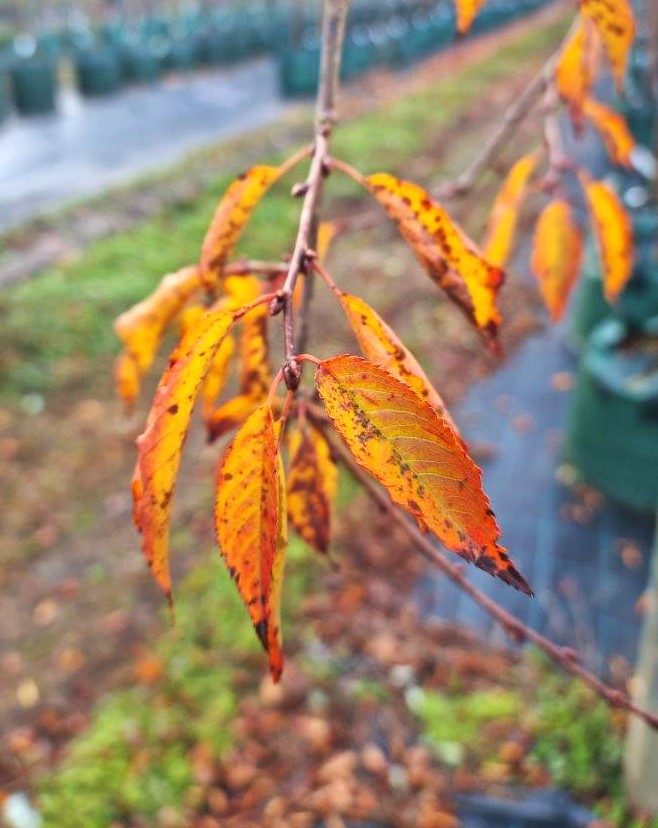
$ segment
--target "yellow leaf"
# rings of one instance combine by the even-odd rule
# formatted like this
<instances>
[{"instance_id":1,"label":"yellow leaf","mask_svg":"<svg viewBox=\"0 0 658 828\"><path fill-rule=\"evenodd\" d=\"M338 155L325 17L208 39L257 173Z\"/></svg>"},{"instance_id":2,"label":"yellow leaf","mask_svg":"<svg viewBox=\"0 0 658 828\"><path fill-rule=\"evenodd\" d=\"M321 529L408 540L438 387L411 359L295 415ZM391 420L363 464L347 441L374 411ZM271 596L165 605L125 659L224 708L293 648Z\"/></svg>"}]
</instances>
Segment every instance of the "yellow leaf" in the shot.
<instances>
[{"instance_id":1,"label":"yellow leaf","mask_svg":"<svg viewBox=\"0 0 658 828\"><path fill-rule=\"evenodd\" d=\"M189 425L193 407L200 388L214 357L235 321L235 313L223 310L206 312L194 328L190 329L172 355L157 390L145 430L137 440L138 458L133 484L135 522L142 535L142 547L155 579L169 597L171 590L168 559L170 515L177 473L179 468L182 449Z\"/></svg>"},{"instance_id":2,"label":"yellow leaf","mask_svg":"<svg viewBox=\"0 0 658 828\"><path fill-rule=\"evenodd\" d=\"M388 324L361 298L339 291L338 296L364 356L370 361L382 366L394 376L408 385L423 399L427 401L441 417L445 419L456 435L460 434L441 397L433 386L415 357L406 347Z\"/></svg>"},{"instance_id":3,"label":"yellow leaf","mask_svg":"<svg viewBox=\"0 0 658 828\"><path fill-rule=\"evenodd\" d=\"M259 165L251 168L230 185L218 205L203 242L200 263L200 270L203 283L207 288L212 289L216 286L227 260L254 210L266 192L283 173L283 168L264 165Z\"/></svg>"},{"instance_id":4,"label":"yellow leaf","mask_svg":"<svg viewBox=\"0 0 658 828\"><path fill-rule=\"evenodd\" d=\"M329 545L332 505L337 485L337 471L330 447L323 435L307 423L303 424L297 421L290 434L290 467L288 477L288 516L296 531L309 546L322 553L326 553Z\"/></svg>"},{"instance_id":5,"label":"yellow leaf","mask_svg":"<svg viewBox=\"0 0 658 828\"><path fill-rule=\"evenodd\" d=\"M225 402L209 414L206 424L209 442L214 442L242 423L260 403L247 394L241 394Z\"/></svg>"},{"instance_id":6,"label":"yellow leaf","mask_svg":"<svg viewBox=\"0 0 658 828\"><path fill-rule=\"evenodd\" d=\"M586 173L580 172L579 177L585 193L602 269L604 293L608 302L614 302L632 274L633 264L633 233L630 218L622 202L613 190L605 183L598 181L592 181Z\"/></svg>"},{"instance_id":7,"label":"yellow leaf","mask_svg":"<svg viewBox=\"0 0 658 828\"><path fill-rule=\"evenodd\" d=\"M548 204L539 217L534 235L531 262L532 271L538 279L543 298L550 312L552 320L556 322L562 317L570 294L580 271L583 247L581 228L575 223L570 204L561 198Z\"/></svg>"},{"instance_id":8,"label":"yellow leaf","mask_svg":"<svg viewBox=\"0 0 658 828\"><path fill-rule=\"evenodd\" d=\"M124 398L129 403L133 402L138 392L141 380L148 370L152 363L165 331L189 300L200 288L200 278L197 266L190 266L164 277L154 292L148 297L118 317L114 324L115 332L124 345L124 355L117 369L122 371L125 378L126 366L130 359L134 363L133 378L130 384L122 386L120 376L118 392L129 390L135 396ZM135 377L137 381L136 388L134 384Z\"/></svg>"},{"instance_id":9,"label":"yellow leaf","mask_svg":"<svg viewBox=\"0 0 658 828\"><path fill-rule=\"evenodd\" d=\"M481 473L447 424L426 401L420 399L414 391L381 367L359 357L346 355L320 362L316 374L316 384L328 415L356 460L387 489L392 499L416 518L422 527L428 527L450 549L482 569L530 595L530 589L498 542L500 531L481 484Z\"/></svg>"},{"instance_id":10,"label":"yellow leaf","mask_svg":"<svg viewBox=\"0 0 658 828\"><path fill-rule=\"evenodd\" d=\"M614 163L627 167L632 167L631 154L635 146L635 141L629 130L625 118L607 106L588 97L583 106L583 113L593 126L597 129L604 141L609 154Z\"/></svg>"},{"instance_id":11,"label":"yellow leaf","mask_svg":"<svg viewBox=\"0 0 658 828\"><path fill-rule=\"evenodd\" d=\"M477 14L487 0L455 0L457 15L457 29L460 34L464 34L468 32Z\"/></svg>"},{"instance_id":12,"label":"yellow leaf","mask_svg":"<svg viewBox=\"0 0 658 828\"><path fill-rule=\"evenodd\" d=\"M581 125L583 104L588 96L599 65L598 55L600 41L595 31L586 20L581 20L571 33L563 47L556 67L555 76L556 87L560 96L569 106L571 115L577 127Z\"/></svg>"},{"instance_id":13,"label":"yellow leaf","mask_svg":"<svg viewBox=\"0 0 658 828\"><path fill-rule=\"evenodd\" d=\"M600 36L610 64L618 89L622 89L630 52L635 36L635 20L630 0L580 0L580 10L583 17L592 21Z\"/></svg>"},{"instance_id":14,"label":"yellow leaf","mask_svg":"<svg viewBox=\"0 0 658 828\"><path fill-rule=\"evenodd\" d=\"M269 656L272 677L277 682L283 669L279 613L285 551L285 494L282 487L280 462L272 412L268 407L259 407L247 419L228 448L218 471L215 510L215 524L218 541L223 558L246 606L258 637Z\"/></svg>"},{"instance_id":15,"label":"yellow leaf","mask_svg":"<svg viewBox=\"0 0 658 828\"><path fill-rule=\"evenodd\" d=\"M485 261L477 247L452 220L445 209L433 201L427 192L414 184L383 173L365 177L364 183L394 221L431 277L458 305L471 321L495 342L500 319L496 298L504 277L503 271Z\"/></svg>"},{"instance_id":16,"label":"yellow leaf","mask_svg":"<svg viewBox=\"0 0 658 828\"><path fill-rule=\"evenodd\" d=\"M131 353L124 351L117 357L114 368L115 382L117 393L126 408L131 408L134 404L138 396L141 379L139 368L137 362Z\"/></svg>"},{"instance_id":17,"label":"yellow leaf","mask_svg":"<svg viewBox=\"0 0 658 828\"><path fill-rule=\"evenodd\" d=\"M489 263L503 268L508 261L513 246L520 207L525 194L527 183L535 170L541 155L538 149L516 161L510 170L496 198L488 225L485 240L482 246L483 256Z\"/></svg>"},{"instance_id":18,"label":"yellow leaf","mask_svg":"<svg viewBox=\"0 0 658 828\"><path fill-rule=\"evenodd\" d=\"M235 340L229 334L223 341L212 362L203 384L201 395L203 407L203 416L206 420L213 414L217 400L227 383L231 360L235 350Z\"/></svg>"}]
</instances>

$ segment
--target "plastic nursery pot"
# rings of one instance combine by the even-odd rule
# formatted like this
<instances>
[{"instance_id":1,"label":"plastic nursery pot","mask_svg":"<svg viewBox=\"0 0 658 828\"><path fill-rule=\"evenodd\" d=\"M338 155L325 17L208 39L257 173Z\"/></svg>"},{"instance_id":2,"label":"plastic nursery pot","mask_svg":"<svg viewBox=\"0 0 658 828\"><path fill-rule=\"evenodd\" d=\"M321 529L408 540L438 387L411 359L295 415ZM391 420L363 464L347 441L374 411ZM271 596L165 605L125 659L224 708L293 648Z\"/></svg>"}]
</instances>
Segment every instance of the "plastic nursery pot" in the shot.
<instances>
[{"instance_id":1,"label":"plastic nursery pot","mask_svg":"<svg viewBox=\"0 0 658 828\"><path fill-rule=\"evenodd\" d=\"M169 43L163 57L163 68L172 71L187 71L193 68L197 64L199 56L199 48L196 39L191 37L176 38Z\"/></svg>"},{"instance_id":2,"label":"plastic nursery pot","mask_svg":"<svg viewBox=\"0 0 658 828\"><path fill-rule=\"evenodd\" d=\"M8 78L4 70L0 69L0 124L9 116L10 110L10 99Z\"/></svg>"},{"instance_id":3,"label":"plastic nursery pot","mask_svg":"<svg viewBox=\"0 0 658 828\"><path fill-rule=\"evenodd\" d=\"M581 273L575 288L568 319L567 340L570 349L575 353L580 353L584 348L591 331L604 319L612 315L611 307L604 298L600 266L594 239L590 236L587 241Z\"/></svg>"},{"instance_id":4,"label":"plastic nursery pot","mask_svg":"<svg viewBox=\"0 0 658 828\"><path fill-rule=\"evenodd\" d=\"M13 98L18 112L22 115L36 115L54 112L56 108L57 78L57 65L52 59L41 55L26 59L20 59L14 62L11 68L11 83Z\"/></svg>"},{"instance_id":5,"label":"plastic nursery pot","mask_svg":"<svg viewBox=\"0 0 658 828\"><path fill-rule=\"evenodd\" d=\"M116 53L108 49L83 52L77 55L75 63L77 84L80 93L86 97L101 97L113 95L121 88L122 80L120 63Z\"/></svg>"},{"instance_id":6,"label":"plastic nursery pot","mask_svg":"<svg viewBox=\"0 0 658 828\"><path fill-rule=\"evenodd\" d=\"M341 64L341 80L349 81L362 75L372 67L374 61L373 46L370 40L367 28L360 26L354 28L345 39Z\"/></svg>"},{"instance_id":7,"label":"plastic nursery pot","mask_svg":"<svg viewBox=\"0 0 658 828\"><path fill-rule=\"evenodd\" d=\"M610 499L637 510L654 511L658 500L658 342L658 316L646 322L641 333L632 333L626 325L617 320L606 320L592 332L580 369L569 409L565 447L568 461L579 469L585 481L599 490Z\"/></svg>"},{"instance_id":8,"label":"plastic nursery pot","mask_svg":"<svg viewBox=\"0 0 658 828\"><path fill-rule=\"evenodd\" d=\"M145 43L123 43L119 51L119 56L122 78L129 83L141 83L154 81L160 76L161 67L157 57Z\"/></svg>"},{"instance_id":9,"label":"plastic nursery pot","mask_svg":"<svg viewBox=\"0 0 658 828\"><path fill-rule=\"evenodd\" d=\"M307 97L312 96L316 93L319 80L319 66L320 54L319 47L290 49L281 54L279 61L279 77L282 94L286 97Z\"/></svg>"}]
</instances>

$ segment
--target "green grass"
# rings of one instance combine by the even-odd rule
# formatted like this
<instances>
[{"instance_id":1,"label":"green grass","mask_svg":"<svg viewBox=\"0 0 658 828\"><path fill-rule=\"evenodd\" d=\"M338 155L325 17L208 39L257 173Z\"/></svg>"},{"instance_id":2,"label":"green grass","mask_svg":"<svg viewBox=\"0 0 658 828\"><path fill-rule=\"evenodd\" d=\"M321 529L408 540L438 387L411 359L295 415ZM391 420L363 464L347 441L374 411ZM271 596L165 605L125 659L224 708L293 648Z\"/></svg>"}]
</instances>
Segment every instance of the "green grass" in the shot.
<instances>
[{"instance_id":1,"label":"green grass","mask_svg":"<svg viewBox=\"0 0 658 828\"><path fill-rule=\"evenodd\" d=\"M228 170L212 180L198 199L169 206L163 213L111 238L95 243L76 262L52 269L25 283L1 292L0 315L3 319L0 335L0 404L10 404L25 394L66 391L108 369L110 357L119 350L112 329L113 318L146 295L164 274L195 260L215 203L239 170ZM386 170L404 172L405 166L456 116L504 78L514 77L527 55L548 50L558 40L565 26L561 23L531 32L485 61L469 66L422 92L402 99L338 128L333 151L365 171ZM276 187L259 206L240 246L253 257L278 257L291 246L300 204L289 196L290 179ZM359 193L354 184L338 175L330 180L329 198L342 198ZM269 156L263 162L279 160ZM71 358L77 359L72 371Z\"/></svg>"}]
</instances>

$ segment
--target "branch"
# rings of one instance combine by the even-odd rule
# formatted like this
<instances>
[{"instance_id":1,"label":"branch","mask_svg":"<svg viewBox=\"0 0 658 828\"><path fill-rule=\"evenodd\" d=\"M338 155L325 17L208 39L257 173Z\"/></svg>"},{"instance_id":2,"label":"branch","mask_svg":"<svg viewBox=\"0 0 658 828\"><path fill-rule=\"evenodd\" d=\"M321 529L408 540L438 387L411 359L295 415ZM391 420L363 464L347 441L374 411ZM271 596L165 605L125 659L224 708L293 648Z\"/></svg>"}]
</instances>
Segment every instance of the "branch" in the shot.
<instances>
[{"instance_id":1,"label":"branch","mask_svg":"<svg viewBox=\"0 0 658 828\"><path fill-rule=\"evenodd\" d=\"M306 414L321 427L340 461L365 490L378 507L403 529L419 554L427 560L467 594L499 624L509 636L519 643L530 642L547 654L553 662L569 674L580 679L611 707L622 709L637 716L654 729L658 730L658 716L637 706L628 696L606 684L582 665L579 654L572 649L558 645L534 630L499 605L471 583L464 573L462 565L453 563L410 521L404 512L394 505L388 496L356 462L349 451L341 441L326 433L328 418L321 409L311 403L305 402Z\"/></svg>"},{"instance_id":2,"label":"branch","mask_svg":"<svg viewBox=\"0 0 658 828\"><path fill-rule=\"evenodd\" d=\"M316 106L315 141L309 174L305 183L296 189L296 194L304 196L297 235L285 282L274 302L271 311L273 315L283 310L284 326L284 379L289 390L297 390L301 374L299 365L295 360L295 337L292 301L292 295L299 276L306 268L306 255L311 246L311 239L323 180L327 172L330 138L336 119L340 64L349 0L325 0L322 34L322 47L320 75Z\"/></svg>"}]
</instances>

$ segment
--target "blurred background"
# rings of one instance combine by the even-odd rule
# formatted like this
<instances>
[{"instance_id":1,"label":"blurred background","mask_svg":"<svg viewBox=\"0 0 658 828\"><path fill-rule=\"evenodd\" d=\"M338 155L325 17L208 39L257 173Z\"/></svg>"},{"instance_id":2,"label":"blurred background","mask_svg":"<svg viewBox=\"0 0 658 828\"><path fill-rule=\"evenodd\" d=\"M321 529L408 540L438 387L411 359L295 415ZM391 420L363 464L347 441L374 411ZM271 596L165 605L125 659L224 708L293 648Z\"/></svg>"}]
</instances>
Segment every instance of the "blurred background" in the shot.
<instances>
[{"instance_id":1,"label":"blurred background","mask_svg":"<svg viewBox=\"0 0 658 828\"><path fill-rule=\"evenodd\" d=\"M172 537L175 625L146 569L131 520L130 480L135 448L172 335L133 415L124 415L113 391L114 318L154 289L162 276L195 261L215 205L235 176L254 163L278 163L310 139L319 60L320 2L0 1L0 824L9 828L286 826L340 828L482 828L598 826L657 828L658 739L557 672L537 652L511 644L482 611L415 556L405 539L342 474L328 561L292 538L284 592L286 668L282 685L272 686L248 620L213 543L212 480L221 447L205 445L200 423L190 436L176 499ZM321 210L342 226L326 262L339 287L364 295L414 351L449 406L478 463L510 553L537 594L532 602L477 571L471 581L536 629L579 652L587 668L656 710L658 683L655 512L658 495L658 270L655 182L655 59L658 35L651 4L635 3L639 31L622 97L604 72L595 93L626 119L636 144L630 168L613 165L600 137L588 129L576 135L565 116L559 127L570 156L616 188L632 219L635 251L633 276L614 308L605 301L594 238L588 237L583 271L562 323L552 326L528 264L534 223L547 197L532 188L519 222L515 255L501 296L505 358L497 362L423 273L403 241L352 182L331 175ZM495 125L563 40L576 8L566 0L487 0L467 38L456 38L454 7L448 0L352 0L343 55L341 117L331 152L365 172L391 171L434 190L457 178L482 148ZM447 205L473 238L480 241L497 190L511 164L542 141L543 121L537 112L524 121L471 193ZM290 174L259 204L236 255L279 260L292 248L299 212ZM314 303L311 352L323 357L355 348L336 303L319 289ZM271 327L273 360L280 351L278 327ZM586 208L575 186L572 195L584 224Z\"/></svg>"}]
</instances>

